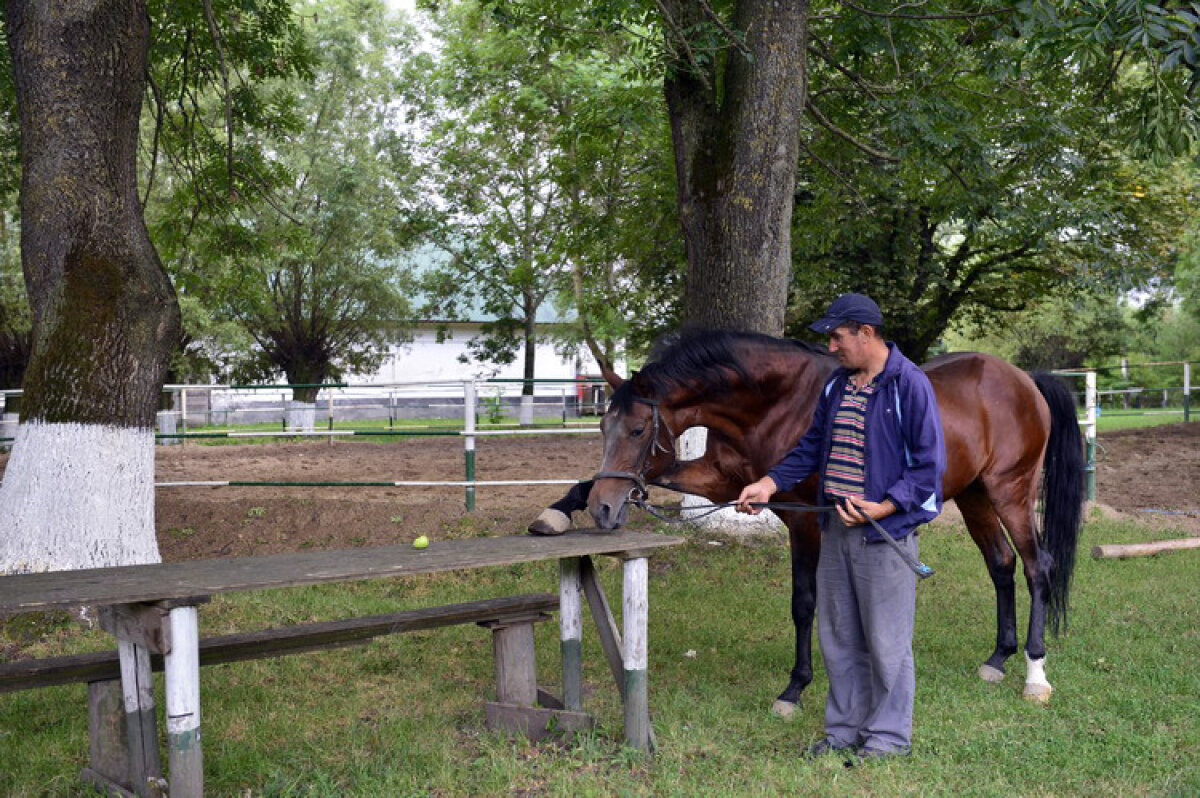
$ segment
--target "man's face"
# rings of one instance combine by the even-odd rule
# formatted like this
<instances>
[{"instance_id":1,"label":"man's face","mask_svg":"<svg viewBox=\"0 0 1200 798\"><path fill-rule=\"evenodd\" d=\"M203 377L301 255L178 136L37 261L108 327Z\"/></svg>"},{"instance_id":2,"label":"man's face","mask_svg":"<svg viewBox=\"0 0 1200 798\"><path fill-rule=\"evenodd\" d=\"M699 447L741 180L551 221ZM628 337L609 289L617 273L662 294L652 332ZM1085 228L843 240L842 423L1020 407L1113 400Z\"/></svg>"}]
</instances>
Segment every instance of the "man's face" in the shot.
<instances>
[{"instance_id":1,"label":"man's face","mask_svg":"<svg viewBox=\"0 0 1200 798\"><path fill-rule=\"evenodd\" d=\"M866 365L866 356L867 342L864 328L860 327L854 332L847 326L841 326L833 330L829 335L829 349L838 359L840 364L849 369L857 370Z\"/></svg>"}]
</instances>

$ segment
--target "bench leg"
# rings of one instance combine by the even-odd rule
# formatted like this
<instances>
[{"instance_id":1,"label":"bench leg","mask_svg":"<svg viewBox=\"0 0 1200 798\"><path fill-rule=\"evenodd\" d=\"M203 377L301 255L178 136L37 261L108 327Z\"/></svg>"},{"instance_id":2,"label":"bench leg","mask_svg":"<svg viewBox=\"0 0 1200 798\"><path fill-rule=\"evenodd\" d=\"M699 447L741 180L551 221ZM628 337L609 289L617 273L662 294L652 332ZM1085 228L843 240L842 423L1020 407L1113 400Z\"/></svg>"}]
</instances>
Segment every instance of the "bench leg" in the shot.
<instances>
[{"instance_id":1,"label":"bench leg","mask_svg":"<svg viewBox=\"0 0 1200 798\"><path fill-rule=\"evenodd\" d=\"M537 682L533 622L527 621L513 624L495 624L490 626L493 633L493 644L497 690L497 700L502 703L524 706L535 706L537 699Z\"/></svg>"},{"instance_id":2,"label":"bench leg","mask_svg":"<svg viewBox=\"0 0 1200 798\"><path fill-rule=\"evenodd\" d=\"M583 705L582 691L582 616L580 558L565 558L560 561L560 617L563 687L563 703L565 710L580 711Z\"/></svg>"},{"instance_id":3,"label":"bench leg","mask_svg":"<svg viewBox=\"0 0 1200 798\"><path fill-rule=\"evenodd\" d=\"M199 661L198 646L198 612L195 606L181 606L170 609L167 621L170 627L171 650L165 655L166 707L170 795L174 798L200 798L203 794L203 764L200 729Z\"/></svg>"},{"instance_id":4,"label":"bench leg","mask_svg":"<svg viewBox=\"0 0 1200 798\"><path fill-rule=\"evenodd\" d=\"M146 647L124 639L118 639L118 647L127 736L128 766L127 778L135 793L140 796L161 795L162 779L162 768L159 754L150 652Z\"/></svg>"},{"instance_id":5,"label":"bench leg","mask_svg":"<svg viewBox=\"0 0 1200 798\"><path fill-rule=\"evenodd\" d=\"M89 764L81 773L81 778L99 789L114 793L131 795L129 779L130 773L130 755L126 715L122 687L120 679L110 679L88 683Z\"/></svg>"},{"instance_id":6,"label":"bench leg","mask_svg":"<svg viewBox=\"0 0 1200 798\"><path fill-rule=\"evenodd\" d=\"M624 713L626 743L633 747L648 752L653 750L653 736L648 708L647 664L648 656L648 562L645 557L626 559L623 564L623 619Z\"/></svg>"}]
</instances>

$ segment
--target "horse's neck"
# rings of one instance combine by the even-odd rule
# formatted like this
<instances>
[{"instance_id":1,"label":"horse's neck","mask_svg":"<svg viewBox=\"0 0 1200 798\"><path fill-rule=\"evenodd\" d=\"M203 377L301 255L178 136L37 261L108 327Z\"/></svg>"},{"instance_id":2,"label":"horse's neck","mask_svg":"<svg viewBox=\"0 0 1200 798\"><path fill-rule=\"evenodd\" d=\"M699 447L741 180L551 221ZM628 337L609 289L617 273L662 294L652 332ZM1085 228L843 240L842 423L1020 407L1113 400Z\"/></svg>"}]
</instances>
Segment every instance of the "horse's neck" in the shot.
<instances>
[{"instance_id":1,"label":"horse's neck","mask_svg":"<svg viewBox=\"0 0 1200 798\"><path fill-rule=\"evenodd\" d=\"M680 398L675 416L678 432L689 427L702 426L719 433L736 443L747 439L762 422L770 417L809 413L821 388L836 365L834 361L797 348L794 353L777 358L755 370L750 370L753 380L750 384L736 387L730 394L708 398L710 392L703 385L691 395Z\"/></svg>"}]
</instances>

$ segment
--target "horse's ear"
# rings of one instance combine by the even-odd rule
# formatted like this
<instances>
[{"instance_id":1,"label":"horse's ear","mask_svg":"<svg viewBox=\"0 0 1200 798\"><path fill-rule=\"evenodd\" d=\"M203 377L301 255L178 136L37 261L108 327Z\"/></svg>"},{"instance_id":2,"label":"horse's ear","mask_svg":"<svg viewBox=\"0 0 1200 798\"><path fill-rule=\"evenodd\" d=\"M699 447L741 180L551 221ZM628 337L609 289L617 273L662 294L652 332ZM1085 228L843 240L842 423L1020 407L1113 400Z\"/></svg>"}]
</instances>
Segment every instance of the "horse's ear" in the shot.
<instances>
[{"instance_id":1,"label":"horse's ear","mask_svg":"<svg viewBox=\"0 0 1200 798\"><path fill-rule=\"evenodd\" d=\"M601 365L601 371L603 376L606 381L614 390L618 388L626 381L621 377L612 369L605 365Z\"/></svg>"}]
</instances>

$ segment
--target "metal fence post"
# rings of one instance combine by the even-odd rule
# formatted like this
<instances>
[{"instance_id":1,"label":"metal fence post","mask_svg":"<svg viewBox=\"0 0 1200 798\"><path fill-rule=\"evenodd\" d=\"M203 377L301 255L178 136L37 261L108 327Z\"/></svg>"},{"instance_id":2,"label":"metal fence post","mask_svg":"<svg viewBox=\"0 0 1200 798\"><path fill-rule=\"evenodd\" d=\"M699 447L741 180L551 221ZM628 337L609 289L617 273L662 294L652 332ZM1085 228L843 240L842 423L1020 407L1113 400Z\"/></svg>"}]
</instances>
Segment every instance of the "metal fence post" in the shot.
<instances>
[{"instance_id":1,"label":"metal fence post","mask_svg":"<svg viewBox=\"0 0 1200 798\"><path fill-rule=\"evenodd\" d=\"M1183 367L1183 414L1184 422L1190 421L1190 403L1191 381L1191 362L1184 362Z\"/></svg>"},{"instance_id":2,"label":"metal fence post","mask_svg":"<svg viewBox=\"0 0 1200 798\"><path fill-rule=\"evenodd\" d=\"M477 396L476 385L475 381L466 381L464 385L464 418L466 482L471 483L475 482L475 453L476 439L474 434L476 430ZM466 511L473 512L475 508L475 488L473 484L468 484L465 489Z\"/></svg>"},{"instance_id":3,"label":"metal fence post","mask_svg":"<svg viewBox=\"0 0 1200 798\"><path fill-rule=\"evenodd\" d=\"M1097 405L1097 384L1095 371L1087 371L1085 375L1086 395L1086 496L1088 501L1096 501L1096 464L1095 459L1096 443Z\"/></svg>"}]
</instances>

